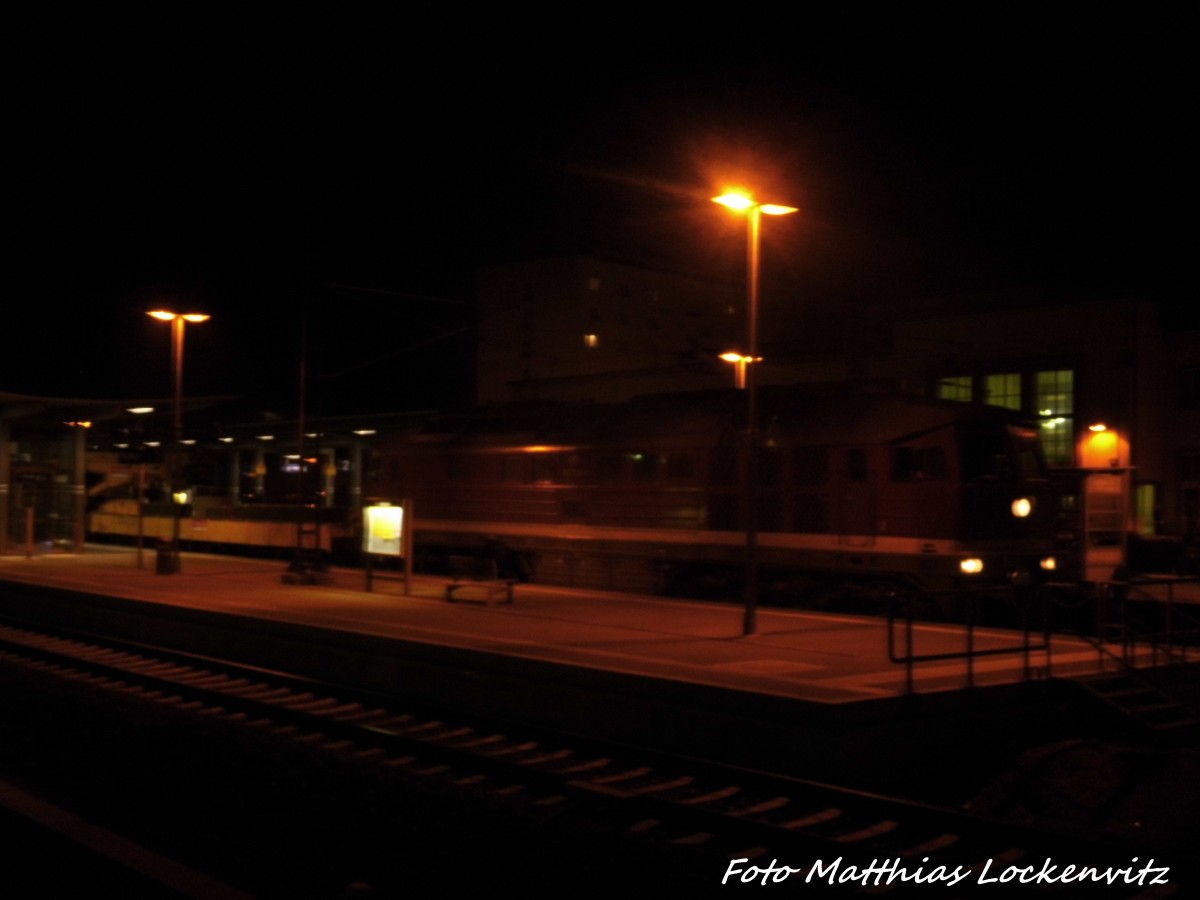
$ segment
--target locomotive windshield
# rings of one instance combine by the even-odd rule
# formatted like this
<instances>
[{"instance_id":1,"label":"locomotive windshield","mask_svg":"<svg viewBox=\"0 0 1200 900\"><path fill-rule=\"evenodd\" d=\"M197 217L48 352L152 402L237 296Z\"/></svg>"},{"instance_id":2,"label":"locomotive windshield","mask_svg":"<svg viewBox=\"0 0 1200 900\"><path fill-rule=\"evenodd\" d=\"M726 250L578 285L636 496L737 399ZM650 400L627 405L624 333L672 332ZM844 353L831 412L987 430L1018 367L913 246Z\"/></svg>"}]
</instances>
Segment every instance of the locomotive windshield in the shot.
<instances>
[{"instance_id":1,"label":"locomotive windshield","mask_svg":"<svg viewBox=\"0 0 1200 900\"><path fill-rule=\"evenodd\" d=\"M962 433L962 463L964 476L967 481L1009 481L1045 478L1044 464L1036 433L1028 429L1008 426L994 429L965 429Z\"/></svg>"}]
</instances>

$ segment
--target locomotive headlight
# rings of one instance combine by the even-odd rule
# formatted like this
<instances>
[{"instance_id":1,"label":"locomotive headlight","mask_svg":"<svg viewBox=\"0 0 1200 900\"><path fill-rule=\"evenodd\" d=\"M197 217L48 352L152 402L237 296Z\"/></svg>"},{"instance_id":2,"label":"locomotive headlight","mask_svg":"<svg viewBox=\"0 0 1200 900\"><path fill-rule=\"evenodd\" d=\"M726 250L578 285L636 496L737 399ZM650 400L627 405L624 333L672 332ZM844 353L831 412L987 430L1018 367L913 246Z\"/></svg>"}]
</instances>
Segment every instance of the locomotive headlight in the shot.
<instances>
[{"instance_id":1,"label":"locomotive headlight","mask_svg":"<svg viewBox=\"0 0 1200 900\"><path fill-rule=\"evenodd\" d=\"M1014 516L1020 518L1024 518L1029 516L1033 510L1034 504L1033 499L1026 497L1022 497L1013 501L1011 505L1011 511Z\"/></svg>"},{"instance_id":2,"label":"locomotive headlight","mask_svg":"<svg viewBox=\"0 0 1200 900\"><path fill-rule=\"evenodd\" d=\"M1057 566L1057 562L1055 556L1048 556L1042 558L1039 562L1040 568L1044 571L1051 572L1056 570Z\"/></svg>"},{"instance_id":3,"label":"locomotive headlight","mask_svg":"<svg viewBox=\"0 0 1200 900\"><path fill-rule=\"evenodd\" d=\"M984 565L982 559L973 557L960 560L959 566L962 573L970 575L978 574L983 571Z\"/></svg>"}]
</instances>

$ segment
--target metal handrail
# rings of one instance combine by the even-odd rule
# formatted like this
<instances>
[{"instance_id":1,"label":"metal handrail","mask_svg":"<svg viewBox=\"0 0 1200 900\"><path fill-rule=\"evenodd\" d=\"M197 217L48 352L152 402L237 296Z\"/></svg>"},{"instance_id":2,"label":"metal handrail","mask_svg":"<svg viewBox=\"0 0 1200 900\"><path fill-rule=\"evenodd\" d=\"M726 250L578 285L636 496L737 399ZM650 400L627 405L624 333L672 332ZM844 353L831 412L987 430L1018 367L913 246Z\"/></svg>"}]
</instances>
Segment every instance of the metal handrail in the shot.
<instances>
[{"instance_id":1,"label":"metal handrail","mask_svg":"<svg viewBox=\"0 0 1200 900\"><path fill-rule=\"evenodd\" d=\"M1160 671L1160 651L1168 668L1181 661L1186 664L1191 661L1192 645L1184 639L1200 637L1200 618L1184 610L1189 604L1178 601L1175 587L1187 584L1200 584L1200 577L1136 576L1128 579L1099 582L1095 585L1097 597L1097 634L1101 639L1114 628L1121 645L1120 663L1129 671L1133 668L1133 648L1140 643L1149 645L1151 650L1151 671ZM1162 627L1139 631L1136 620L1129 614L1134 603L1151 609L1161 608L1163 621ZM1114 625L1110 620L1109 611L1113 602L1119 605L1119 621ZM1166 597L1157 596L1148 590L1154 587L1166 587Z\"/></svg>"},{"instance_id":2,"label":"metal handrail","mask_svg":"<svg viewBox=\"0 0 1200 900\"><path fill-rule=\"evenodd\" d=\"M1023 678L1028 681L1032 676L1031 654L1039 652L1046 654L1040 677L1050 677L1053 665L1049 587L1076 591L1082 599L1096 602L1093 636L1077 625L1069 630L1096 648L1098 668L1103 671L1108 660L1130 674L1137 670L1138 647L1151 649L1151 673L1182 663L1187 664L1200 657L1200 616L1186 608L1195 605L1178 600L1175 587L1188 583L1200 585L1200 577L1167 578L1142 576L1123 580L1032 588L1001 588L893 593L888 611L887 638L889 661L905 665L906 693L914 693L914 666L918 663L964 659L966 687L975 686L975 660L980 657L1024 653ZM967 614L961 624L965 646L961 650L920 654L913 649L917 601L960 600ZM975 645L980 603L1005 596L1016 602L1022 616L1020 641L1010 646L979 648ZM1143 605L1162 617L1162 628L1139 629L1134 605ZM1032 611L1040 612L1041 626L1037 640L1030 621ZM1149 589L1165 587L1165 597L1156 595Z\"/></svg>"},{"instance_id":3,"label":"metal handrail","mask_svg":"<svg viewBox=\"0 0 1200 900\"><path fill-rule=\"evenodd\" d=\"M1049 622L1046 612L1046 599L1042 592L1036 591L1034 595L1040 600L1043 629L1042 639L1038 642L1032 641L1029 615L1030 597L1019 598L1022 615L1022 641L1017 645L979 649L975 645L979 603L984 597L1007 596L1017 598L1029 589L997 588L957 590L915 592L893 595L893 602L889 605L887 637L888 653L891 662L905 665L906 693L914 693L914 667L915 663L961 659L966 661L966 685L969 689L975 685L975 658L1019 653L1023 654L1023 676L1026 681L1031 677L1032 667L1030 657L1033 652L1045 652L1044 677L1050 677L1052 662ZM917 600L935 600L940 599L966 599L969 615L963 625L966 646L963 650L928 654L915 654L913 646L913 630L916 619L915 608ZM904 653L897 653L896 627L902 609L903 616Z\"/></svg>"}]
</instances>

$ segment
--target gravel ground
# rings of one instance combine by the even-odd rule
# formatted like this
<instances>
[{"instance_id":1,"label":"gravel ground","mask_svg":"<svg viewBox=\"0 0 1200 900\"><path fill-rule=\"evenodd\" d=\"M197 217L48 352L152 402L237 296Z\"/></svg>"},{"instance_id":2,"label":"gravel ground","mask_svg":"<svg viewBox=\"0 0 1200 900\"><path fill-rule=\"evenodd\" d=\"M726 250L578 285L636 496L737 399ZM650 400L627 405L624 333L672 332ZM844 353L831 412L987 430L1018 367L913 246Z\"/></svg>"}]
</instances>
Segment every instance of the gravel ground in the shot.
<instances>
[{"instance_id":1,"label":"gravel ground","mask_svg":"<svg viewBox=\"0 0 1200 900\"><path fill-rule=\"evenodd\" d=\"M683 849L633 839L596 817L575 815L569 805L539 806L465 786L305 743L0 661L0 778L262 899L434 897L510 889L537 894L646 897L717 889L727 860L719 850ZM1116 838L1162 859L1178 853L1190 858L1197 837L1200 761L1193 750L1161 750L1095 739L1058 741L1030 748L1006 770L977 769L957 760L958 791L973 778L980 787L972 807L1005 818ZM5 895L15 898L120 896L126 900L170 896L160 889L21 827L6 814L0 862L7 874ZM946 792L944 786L929 784L930 795ZM993 767L995 753L978 756Z\"/></svg>"},{"instance_id":2,"label":"gravel ground","mask_svg":"<svg viewBox=\"0 0 1200 900\"><path fill-rule=\"evenodd\" d=\"M478 788L452 786L446 777L420 775L227 722L0 662L0 716L6 737L0 747L0 778L170 857L262 898L431 897L507 887L591 896L632 889L637 897L715 882L724 860L624 838L619 830L573 815L568 806L535 807L520 799L503 800ZM107 875L80 856L75 867L63 865L58 842L27 837L4 842L0 855L9 886L22 886L12 897L163 896L156 888L123 884L117 894L97 889Z\"/></svg>"}]
</instances>

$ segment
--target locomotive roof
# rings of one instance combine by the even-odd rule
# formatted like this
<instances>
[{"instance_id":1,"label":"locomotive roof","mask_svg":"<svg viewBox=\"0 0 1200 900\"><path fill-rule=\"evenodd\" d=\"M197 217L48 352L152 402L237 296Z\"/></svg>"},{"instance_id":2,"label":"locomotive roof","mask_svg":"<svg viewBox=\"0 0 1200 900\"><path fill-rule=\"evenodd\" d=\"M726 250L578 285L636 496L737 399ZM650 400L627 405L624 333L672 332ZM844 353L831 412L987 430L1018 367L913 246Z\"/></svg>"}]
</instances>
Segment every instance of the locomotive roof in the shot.
<instances>
[{"instance_id":1,"label":"locomotive roof","mask_svg":"<svg viewBox=\"0 0 1200 900\"><path fill-rule=\"evenodd\" d=\"M713 442L737 437L746 418L746 394L734 388L703 391L639 396L625 403L585 403L535 402L493 406L469 412L433 417L421 430L426 440L466 440L470 442L559 445L605 444L642 437L662 439L708 436ZM1001 408L925 398L894 392L863 391L839 383L835 385L765 386L758 390L759 428L780 430L792 444L886 443L958 421L980 421L1030 424L1018 414Z\"/></svg>"}]
</instances>

